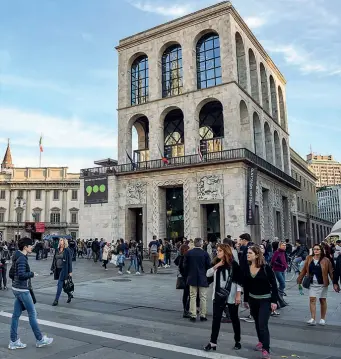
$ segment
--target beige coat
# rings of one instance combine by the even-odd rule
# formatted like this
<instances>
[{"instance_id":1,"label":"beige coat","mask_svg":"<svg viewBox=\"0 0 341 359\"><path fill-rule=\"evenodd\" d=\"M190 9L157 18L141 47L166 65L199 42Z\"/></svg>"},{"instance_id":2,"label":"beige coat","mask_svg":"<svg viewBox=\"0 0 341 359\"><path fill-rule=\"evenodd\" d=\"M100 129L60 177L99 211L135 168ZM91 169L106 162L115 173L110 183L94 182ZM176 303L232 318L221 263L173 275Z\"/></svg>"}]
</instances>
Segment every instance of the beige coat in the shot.
<instances>
[{"instance_id":1,"label":"beige coat","mask_svg":"<svg viewBox=\"0 0 341 359\"><path fill-rule=\"evenodd\" d=\"M102 258L104 260L108 260L110 248L108 245L106 245L103 247L103 251Z\"/></svg>"}]
</instances>

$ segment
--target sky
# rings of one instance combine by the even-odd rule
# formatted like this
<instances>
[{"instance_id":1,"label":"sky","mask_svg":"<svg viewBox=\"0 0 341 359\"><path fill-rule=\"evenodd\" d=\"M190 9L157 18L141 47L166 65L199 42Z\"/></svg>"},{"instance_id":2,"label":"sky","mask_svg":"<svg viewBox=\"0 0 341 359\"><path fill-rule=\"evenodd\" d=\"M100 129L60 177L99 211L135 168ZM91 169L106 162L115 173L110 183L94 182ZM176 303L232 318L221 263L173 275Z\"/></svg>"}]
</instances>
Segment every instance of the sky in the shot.
<instances>
[{"instance_id":1,"label":"sky","mask_svg":"<svg viewBox=\"0 0 341 359\"><path fill-rule=\"evenodd\" d=\"M115 48L120 39L213 4L220 1L199 0L0 0L0 158L5 151L9 137L15 166L39 166L39 137L43 134L42 166L68 166L71 172L78 172L80 168L93 167L93 160L117 157L117 54ZM287 107L291 147L304 157L312 149L314 153L332 154L341 162L341 0L235 0L231 2L247 23L287 80Z\"/></svg>"}]
</instances>

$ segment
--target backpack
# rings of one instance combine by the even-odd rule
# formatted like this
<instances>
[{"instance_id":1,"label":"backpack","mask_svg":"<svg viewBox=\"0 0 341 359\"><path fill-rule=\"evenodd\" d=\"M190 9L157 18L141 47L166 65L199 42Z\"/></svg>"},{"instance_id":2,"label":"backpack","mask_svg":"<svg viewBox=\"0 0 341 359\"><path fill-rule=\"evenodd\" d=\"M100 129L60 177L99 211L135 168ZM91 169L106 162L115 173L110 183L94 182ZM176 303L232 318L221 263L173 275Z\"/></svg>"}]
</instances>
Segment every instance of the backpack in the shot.
<instances>
[{"instance_id":1,"label":"backpack","mask_svg":"<svg viewBox=\"0 0 341 359\"><path fill-rule=\"evenodd\" d=\"M158 250L158 245L155 243L153 243L150 249L151 254L157 254Z\"/></svg>"},{"instance_id":2,"label":"backpack","mask_svg":"<svg viewBox=\"0 0 341 359\"><path fill-rule=\"evenodd\" d=\"M14 258L12 258L12 263L11 267L9 271L9 278L13 281L15 276L16 268L17 257L14 261Z\"/></svg>"}]
</instances>

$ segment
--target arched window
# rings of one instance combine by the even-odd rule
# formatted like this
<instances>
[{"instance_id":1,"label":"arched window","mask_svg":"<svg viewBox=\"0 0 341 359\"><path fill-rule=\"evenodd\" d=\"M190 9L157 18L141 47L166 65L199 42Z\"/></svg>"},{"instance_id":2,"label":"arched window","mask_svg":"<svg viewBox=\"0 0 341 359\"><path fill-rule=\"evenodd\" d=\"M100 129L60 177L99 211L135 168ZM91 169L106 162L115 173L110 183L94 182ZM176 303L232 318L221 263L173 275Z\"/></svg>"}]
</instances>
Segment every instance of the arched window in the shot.
<instances>
[{"instance_id":1,"label":"arched window","mask_svg":"<svg viewBox=\"0 0 341 359\"><path fill-rule=\"evenodd\" d=\"M249 65L250 71L251 91L251 95L258 103L259 101L259 90L258 73L258 69L256 59L254 53L250 48L249 51Z\"/></svg>"},{"instance_id":2,"label":"arched window","mask_svg":"<svg viewBox=\"0 0 341 359\"><path fill-rule=\"evenodd\" d=\"M287 129L286 116L285 106L283 94L282 90L280 86L278 86L278 92L279 102L280 114L280 118L281 126L285 129Z\"/></svg>"},{"instance_id":3,"label":"arched window","mask_svg":"<svg viewBox=\"0 0 341 359\"><path fill-rule=\"evenodd\" d=\"M132 134L132 146L134 153L134 160L137 164L137 162L142 162L150 160L149 153L149 121L146 116L142 116L137 118L133 125Z\"/></svg>"},{"instance_id":4,"label":"arched window","mask_svg":"<svg viewBox=\"0 0 341 359\"><path fill-rule=\"evenodd\" d=\"M274 134L275 153L275 157L276 167L282 169L282 158L281 143L277 131L275 131Z\"/></svg>"},{"instance_id":5,"label":"arched window","mask_svg":"<svg viewBox=\"0 0 341 359\"><path fill-rule=\"evenodd\" d=\"M286 140L283 138L282 140L283 156L284 172L288 174L289 174L289 152Z\"/></svg>"},{"instance_id":6,"label":"arched window","mask_svg":"<svg viewBox=\"0 0 341 359\"><path fill-rule=\"evenodd\" d=\"M211 152L217 152L222 151L222 140L224 136L224 130L223 109L222 104L218 101L211 101L203 106L200 112L199 117L199 125L200 145L201 153L204 154Z\"/></svg>"},{"instance_id":7,"label":"arched window","mask_svg":"<svg viewBox=\"0 0 341 359\"><path fill-rule=\"evenodd\" d=\"M182 56L182 49L180 45L176 44L171 46L167 48L163 54L162 59L162 93L163 97L166 97L181 94L183 89L183 79Z\"/></svg>"},{"instance_id":8,"label":"arched window","mask_svg":"<svg viewBox=\"0 0 341 359\"><path fill-rule=\"evenodd\" d=\"M265 139L266 155L266 160L272 164L274 163L273 156L273 155L272 136L270 128L268 123L266 122L265 121L264 128Z\"/></svg>"},{"instance_id":9,"label":"arched window","mask_svg":"<svg viewBox=\"0 0 341 359\"><path fill-rule=\"evenodd\" d=\"M263 155L263 140L261 123L259 117L257 113L254 113L253 117L253 121L254 141L254 146L255 154L262 157Z\"/></svg>"},{"instance_id":10,"label":"arched window","mask_svg":"<svg viewBox=\"0 0 341 359\"><path fill-rule=\"evenodd\" d=\"M265 111L270 112L269 101L269 93L267 77L266 71L264 66L261 62L260 65L260 69L261 81L262 99L262 104Z\"/></svg>"},{"instance_id":11,"label":"arched window","mask_svg":"<svg viewBox=\"0 0 341 359\"><path fill-rule=\"evenodd\" d=\"M146 55L142 55L135 60L132 65L131 70L131 104L134 105L142 104L148 101L149 80L148 69L148 58Z\"/></svg>"},{"instance_id":12,"label":"arched window","mask_svg":"<svg viewBox=\"0 0 341 359\"><path fill-rule=\"evenodd\" d=\"M197 88L200 89L211 87L222 83L221 63L220 52L220 44L219 35L215 33L210 33L203 36L198 42L196 48L197 70Z\"/></svg>"},{"instance_id":13,"label":"arched window","mask_svg":"<svg viewBox=\"0 0 341 359\"><path fill-rule=\"evenodd\" d=\"M183 112L179 109L174 109L169 112L166 116L164 122L164 155L168 158L184 156L184 119Z\"/></svg>"},{"instance_id":14,"label":"arched window","mask_svg":"<svg viewBox=\"0 0 341 359\"><path fill-rule=\"evenodd\" d=\"M272 116L275 121L278 122L278 114L277 99L277 95L275 83L273 78L271 74L270 77L270 88L271 96L272 112Z\"/></svg>"},{"instance_id":15,"label":"arched window","mask_svg":"<svg viewBox=\"0 0 341 359\"><path fill-rule=\"evenodd\" d=\"M246 91L247 91L247 77L246 58L244 44L241 35L237 32L235 36L236 46L237 66L238 78L238 82L241 87Z\"/></svg>"}]
</instances>

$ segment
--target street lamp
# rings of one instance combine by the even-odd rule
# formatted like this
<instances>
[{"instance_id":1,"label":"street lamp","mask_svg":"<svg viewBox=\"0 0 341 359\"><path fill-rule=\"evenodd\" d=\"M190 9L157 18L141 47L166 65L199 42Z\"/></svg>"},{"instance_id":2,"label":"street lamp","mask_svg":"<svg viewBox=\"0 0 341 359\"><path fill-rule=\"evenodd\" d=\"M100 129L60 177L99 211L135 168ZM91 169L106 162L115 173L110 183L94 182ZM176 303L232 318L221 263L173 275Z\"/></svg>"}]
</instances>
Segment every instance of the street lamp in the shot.
<instances>
[{"instance_id":1,"label":"street lamp","mask_svg":"<svg viewBox=\"0 0 341 359\"><path fill-rule=\"evenodd\" d=\"M26 201L20 196L19 196L15 199L14 204L17 217L17 239L19 236L20 222L19 213L23 213L26 207Z\"/></svg>"}]
</instances>

